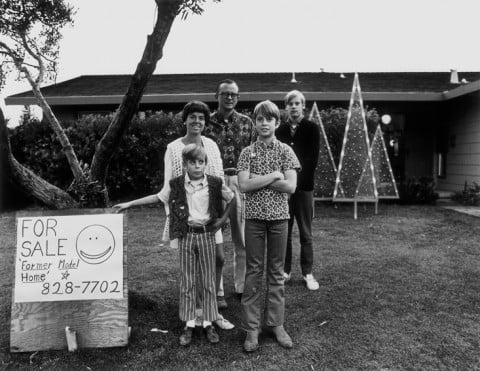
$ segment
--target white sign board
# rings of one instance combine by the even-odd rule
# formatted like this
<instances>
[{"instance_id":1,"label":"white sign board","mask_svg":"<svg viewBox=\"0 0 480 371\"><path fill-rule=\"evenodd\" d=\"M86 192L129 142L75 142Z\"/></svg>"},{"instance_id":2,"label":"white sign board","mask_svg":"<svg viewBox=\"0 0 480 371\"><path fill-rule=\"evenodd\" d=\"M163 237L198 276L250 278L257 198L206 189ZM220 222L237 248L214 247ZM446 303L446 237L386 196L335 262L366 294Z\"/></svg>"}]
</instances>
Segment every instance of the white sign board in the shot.
<instances>
[{"instance_id":1,"label":"white sign board","mask_svg":"<svg viewBox=\"0 0 480 371\"><path fill-rule=\"evenodd\" d=\"M123 214L96 214L90 215L35 217L21 217L17 219L17 245L15 265L15 288L14 299L17 303L28 302L63 301L105 299L123 299Z\"/></svg>"}]
</instances>

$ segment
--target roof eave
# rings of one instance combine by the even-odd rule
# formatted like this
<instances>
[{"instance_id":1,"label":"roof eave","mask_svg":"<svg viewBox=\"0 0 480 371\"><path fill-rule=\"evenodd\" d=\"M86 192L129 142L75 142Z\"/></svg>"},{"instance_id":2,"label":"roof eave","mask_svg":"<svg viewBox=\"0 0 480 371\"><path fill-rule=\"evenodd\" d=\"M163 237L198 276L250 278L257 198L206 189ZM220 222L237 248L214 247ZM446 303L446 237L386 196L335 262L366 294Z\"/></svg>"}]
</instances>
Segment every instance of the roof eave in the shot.
<instances>
[{"instance_id":1,"label":"roof eave","mask_svg":"<svg viewBox=\"0 0 480 371\"><path fill-rule=\"evenodd\" d=\"M442 93L443 97L445 100L449 100L455 98L480 90L480 80L478 80L465 85L462 85L454 89Z\"/></svg>"},{"instance_id":2,"label":"roof eave","mask_svg":"<svg viewBox=\"0 0 480 371\"><path fill-rule=\"evenodd\" d=\"M362 92L363 99L369 101L439 101L447 99L445 93L425 92ZM53 106L70 105L97 105L120 104L125 95L113 95L103 96L94 95L90 96L45 96L48 103ZM208 102L215 102L214 94L210 93L157 94L144 94L140 103L144 104L157 103L182 103L192 100L198 100ZM304 92L306 99L310 101L349 101L351 96L351 92ZM240 99L243 101L259 101L267 99L278 101L284 99L286 92L241 92ZM35 97L8 97L4 100L7 105L27 105L36 104ZM461 92L457 95L467 94Z\"/></svg>"}]
</instances>

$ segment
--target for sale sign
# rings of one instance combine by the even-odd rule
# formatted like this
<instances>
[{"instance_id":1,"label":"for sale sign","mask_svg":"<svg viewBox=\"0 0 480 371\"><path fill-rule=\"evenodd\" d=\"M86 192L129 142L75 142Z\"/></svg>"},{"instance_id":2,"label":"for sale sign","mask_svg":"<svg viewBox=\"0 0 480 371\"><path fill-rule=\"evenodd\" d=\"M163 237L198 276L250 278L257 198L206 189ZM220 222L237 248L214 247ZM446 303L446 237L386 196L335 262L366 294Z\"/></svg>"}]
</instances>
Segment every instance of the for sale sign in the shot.
<instances>
[{"instance_id":1,"label":"for sale sign","mask_svg":"<svg viewBox=\"0 0 480 371\"><path fill-rule=\"evenodd\" d=\"M15 286L14 303L107 299L123 299L123 214L99 214L97 215L77 215L30 217L21 217L17 219L17 239L15 267Z\"/></svg>"}]
</instances>

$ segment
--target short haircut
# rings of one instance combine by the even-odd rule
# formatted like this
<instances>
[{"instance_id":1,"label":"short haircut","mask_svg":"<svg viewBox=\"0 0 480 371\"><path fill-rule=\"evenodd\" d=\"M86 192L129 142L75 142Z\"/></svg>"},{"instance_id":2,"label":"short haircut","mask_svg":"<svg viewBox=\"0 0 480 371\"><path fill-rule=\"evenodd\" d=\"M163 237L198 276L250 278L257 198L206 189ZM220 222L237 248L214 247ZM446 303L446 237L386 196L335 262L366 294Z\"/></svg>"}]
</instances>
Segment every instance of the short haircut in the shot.
<instances>
[{"instance_id":1,"label":"short haircut","mask_svg":"<svg viewBox=\"0 0 480 371\"><path fill-rule=\"evenodd\" d=\"M280 112L278 107L276 104L269 100L265 100L257 104L254 109L253 116L254 121L258 115L262 115L268 119L275 118L277 122L280 121Z\"/></svg>"},{"instance_id":2,"label":"short haircut","mask_svg":"<svg viewBox=\"0 0 480 371\"><path fill-rule=\"evenodd\" d=\"M205 149L201 146L194 144L188 144L183 148L182 153L182 159L184 164L186 164L188 160L193 161L200 159L203 159L206 164L207 160L207 157Z\"/></svg>"},{"instance_id":3,"label":"short haircut","mask_svg":"<svg viewBox=\"0 0 480 371\"><path fill-rule=\"evenodd\" d=\"M221 81L217 84L216 93L214 94L218 95L220 88L222 84L227 84L229 85L233 84L237 86L238 89L238 84L233 80L229 79L225 79Z\"/></svg>"},{"instance_id":4,"label":"short haircut","mask_svg":"<svg viewBox=\"0 0 480 371\"><path fill-rule=\"evenodd\" d=\"M188 116L192 113L203 113L206 121L209 121L210 115L210 110L208 106L204 102L198 101L189 101L184 107L182 113L182 121L185 122Z\"/></svg>"},{"instance_id":5,"label":"short haircut","mask_svg":"<svg viewBox=\"0 0 480 371\"><path fill-rule=\"evenodd\" d=\"M294 98L300 98L301 101L304 106L306 101L305 98L305 97L303 93L297 90L293 90L289 92L288 92L285 97L285 105L286 105Z\"/></svg>"}]
</instances>

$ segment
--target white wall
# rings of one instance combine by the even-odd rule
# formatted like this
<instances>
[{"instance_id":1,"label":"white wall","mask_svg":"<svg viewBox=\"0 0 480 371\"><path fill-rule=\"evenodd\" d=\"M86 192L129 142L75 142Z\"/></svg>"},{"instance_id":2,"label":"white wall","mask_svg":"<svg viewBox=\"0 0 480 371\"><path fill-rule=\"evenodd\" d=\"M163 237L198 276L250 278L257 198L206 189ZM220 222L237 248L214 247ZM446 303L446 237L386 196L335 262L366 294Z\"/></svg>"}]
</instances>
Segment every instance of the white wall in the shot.
<instances>
[{"instance_id":1,"label":"white wall","mask_svg":"<svg viewBox=\"0 0 480 371\"><path fill-rule=\"evenodd\" d=\"M446 171L447 174L445 179L438 179L437 188L439 190L453 192L463 190L466 181L470 184L474 181L480 184L480 92L476 92L463 97L452 99L447 106L448 128L449 144L448 149Z\"/></svg>"}]
</instances>

